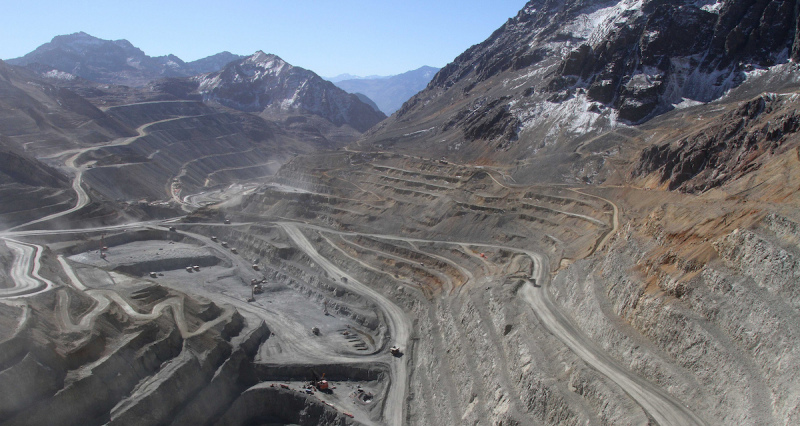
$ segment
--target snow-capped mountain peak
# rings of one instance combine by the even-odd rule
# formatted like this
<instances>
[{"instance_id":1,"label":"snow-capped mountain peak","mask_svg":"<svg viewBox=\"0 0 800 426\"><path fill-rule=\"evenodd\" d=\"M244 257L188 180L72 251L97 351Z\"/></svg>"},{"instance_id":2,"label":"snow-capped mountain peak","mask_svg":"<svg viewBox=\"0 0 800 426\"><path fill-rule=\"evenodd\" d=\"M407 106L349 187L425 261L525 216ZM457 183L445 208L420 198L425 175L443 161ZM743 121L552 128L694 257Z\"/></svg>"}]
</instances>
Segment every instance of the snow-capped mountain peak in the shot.
<instances>
[{"instance_id":1,"label":"snow-capped mountain peak","mask_svg":"<svg viewBox=\"0 0 800 426\"><path fill-rule=\"evenodd\" d=\"M736 0L530 0L524 8L483 42L468 49L440 71L425 89L409 101L371 137L376 146L399 141L410 146L424 145L447 152L462 152L481 157L490 151L509 159L525 158L550 150L590 133L641 123L673 109L716 100L748 80L749 76L800 59L800 31L796 16L796 2Z\"/></svg>"},{"instance_id":2,"label":"snow-capped mountain peak","mask_svg":"<svg viewBox=\"0 0 800 426\"><path fill-rule=\"evenodd\" d=\"M268 112L274 114L311 114L320 116L339 126L347 124L361 133L386 117L361 101L356 96L347 93L310 71L289 64L276 55L259 51L241 60L232 62L218 72L204 74L193 78L198 82L198 91L205 100L216 102L229 107L248 112Z\"/></svg>"}]
</instances>

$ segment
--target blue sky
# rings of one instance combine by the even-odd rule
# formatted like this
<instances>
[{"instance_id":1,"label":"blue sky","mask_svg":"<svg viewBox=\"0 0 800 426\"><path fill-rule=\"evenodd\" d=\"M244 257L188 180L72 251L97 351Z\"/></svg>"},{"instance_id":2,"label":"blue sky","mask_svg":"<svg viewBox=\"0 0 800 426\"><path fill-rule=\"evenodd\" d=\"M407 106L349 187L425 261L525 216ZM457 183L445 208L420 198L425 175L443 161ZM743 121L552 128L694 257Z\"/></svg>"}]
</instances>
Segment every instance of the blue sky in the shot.
<instances>
[{"instance_id":1,"label":"blue sky","mask_svg":"<svg viewBox=\"0 0 800 426\"><path fill-rule=\"evenodd\" d=\"M526 0L393 0L252 0L248 1L120 0L0 0L0 58L7 59L21 56L58 35L83 31L103 39L126 39L149 55L156 56L173 53L187 62L226 50L239 54L250 54L258 50L276 54L294 65L310 69L325 77L345 73L360 75L392 75L426 65L441 67L472 45L484 40L525 5Z\"/></svg>"}]
</instances>

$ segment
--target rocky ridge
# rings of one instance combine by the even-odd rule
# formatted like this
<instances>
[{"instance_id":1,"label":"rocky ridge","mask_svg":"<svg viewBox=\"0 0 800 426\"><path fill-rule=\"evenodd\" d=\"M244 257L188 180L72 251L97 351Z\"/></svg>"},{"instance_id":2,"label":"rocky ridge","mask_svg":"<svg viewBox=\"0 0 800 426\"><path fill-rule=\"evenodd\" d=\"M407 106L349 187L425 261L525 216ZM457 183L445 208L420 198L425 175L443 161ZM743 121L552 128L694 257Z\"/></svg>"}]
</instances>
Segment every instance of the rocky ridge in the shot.
<instances>
[{"instance_id":1,"label":"rocky ridge","mask_svg":"<svg viewBox=\"0 0 800 426\"><path fill-rule=\"evenodd\" d=\"M94 37L84 32L79 32L73 34L56 36L49 42L22 57L7 60L9 64L21 66L31 66L41 71L44 75L59 78L67 78L71 75L98 82L134 86L141 86L157 78L189 76L218 70L229 62L242 57L224 52L202 59L188 63L173 55L150 57L126 40L105 40ZM51 68L43 70L42 66Z\"/></svg>"},{"instance_id":2,"label":"rocky ridge","mask_svg":"<svg viewBox=\"0 0 800 426\"><path fill-rule=\"evenodd\" d=\"M471 160L482 159L507 163L526 158L553 155L572 149L571 140L645 121L667 111L716 100L755 74L796 57L797 22L793 2L737 0L721 1L556 1L538 0L529 2L522 11L483 42L468 49L438 73L426 89L407 102L396 117L382 124L361 144L410 149L421 147L443 154Z\"/></svg>"},{"instance_id":3,"label":"rocky ridge","mask_svg":"<svg viewBox=\"0 0 800 426\"><path fill-rule=\"evenodd\" d=\"M225 51L214 55L187 63L193 70L197 74L213 72L220 70L226 65L232 62L245 58L245 56L233 54L227 51Z\"/></svg>"},{"instance_id":4,"label":"rocky ridge","mask_svg":"<svg viewBox=\"0 0 800 426\"><path fill-rule=\"evenodd\" d=\"M354 96L347 93L310 71L290 65L277 56L259 51L243 60L229 64L219 72L198 76L193 79L198 85L197 92L201 94L206 101L216 102L225 106L244 111L260 113L265 116L284 117L289 115L308 114L322 117L337 126L347 125L358 132L364 132L386 117Z\"/></svg>"}]
</instances>

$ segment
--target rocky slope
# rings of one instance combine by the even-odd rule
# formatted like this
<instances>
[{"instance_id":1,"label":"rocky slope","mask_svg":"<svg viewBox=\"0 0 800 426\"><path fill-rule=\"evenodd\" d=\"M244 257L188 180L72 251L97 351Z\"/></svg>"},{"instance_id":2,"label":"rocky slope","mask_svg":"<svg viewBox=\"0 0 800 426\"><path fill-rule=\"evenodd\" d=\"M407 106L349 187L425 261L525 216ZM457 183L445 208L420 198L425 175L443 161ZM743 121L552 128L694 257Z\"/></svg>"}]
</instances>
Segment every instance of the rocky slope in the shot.
<instances>
[{"instance_id":1,"label":"rocky slope","mask_svg":"<svg viewBox=\"0 0 800 426\"><path fill-rule=\"evenodd\" d=\"M310 192L300 196L264 187L227 213L248 221L288 216L318 225L306 230L318 251L398 304L414 322L414 342L405 424L794 424L800 414L796 337L796 263L799 224L797 191L800 175L796 110L799 106L797 66L791 57L796 30L785 18L797 16L785 2L530 2L519 16L442 71L428 88L346 153L289 162L279 173L276 181ZM695 417L664 418L608 365L616 366L674 398ZM524 255L528 249L545 255L553 280L529 281L538 264ZM563 48L527 57L540 37ZM522 153L515 145L544 137L547 142ZM577 40L564 21L592 29ZM536 134L524 126L536 120L554 132ZM592 110L575 110L577 100L599 104ZM604 92L600 75L619 79ZM678 36L691 31L703 35L688 41ZM575 128L577 115L595 114ZM555 112L540 105L565 105ZM768 18L782 9L781 19ZM525 85L538 77L537 87Z\"/></svg>"},{"instance_id":2,"label":"rocky slope","mask_svg":"<svg viewBox=\"0 0 800 426\"><path fill-rule=\"evenodd\" d=\"M159 201L179 201L185 196L219 189L238 182L255 179L274 174L283 162L295 155L314 151L328 142L313 139L299 140L276 125L246 114L218 110L197 101L153 101L145 103L116 106L108 109L108 114L140 131L136 137L120 140L115 144L86 151L74 160L79 167L88 167L83 176L94 189L113 199Z\"/></svg>"},{"instance_id":3,"label":"rocky slope","mask_svg":"<svg viewBox=\"0 0 800 426\"><path fill-rule=\"evenodd\" d=\"M767 138L769 128L782 128L799 104L796 95L762 95L743 102L731 101L708 108L682 110L637 127L633 139L652 140L654 153L641 141L602 167L614 184L519 183L502 167L458 163L395 153L342 152L334 155L302 157L283 166L275 182L302 190L302 195L265 185L225 214L246 223L289 217L299 221L318 252L362 282L368 282L411 317L416 339L408 352L410 377L404 424L750 424L793 424L800 414L795 323L797 245L800 240L797 190L800 179L796 132L785 131L780 137ZM690 412L689 419L663 417L615 371L625 371ZM708 150L695 140L726 141ZM753 137L761 148L746 148ZM542 253L543 259L530 258L530 252ZM595 141L586 150L604 147ZM729 129L727 138L715 129ZM560 167L575 167L565 160Z\"/></svg>"},{"instance_id":4,"label":"rocky slope","mask_svg":"<svg viewBox=\"0 0 800 426\"><path fill-rule=\"evenodd\" d=\"M795 5L785 1L600 1L530 1L522 11L481 44L473 46L440 71L425 91L412 98L396 115L368 138L366 144L412 149L423 147L440 155L505 162L532 157L540 158L574 149L570 142L597 132L641 122L672 109L717 99L758 71L797 57Z\"/></svg>"},{"instance_id":5,"label":"rocky slope","mask_svg":"<svg viewBox=\"0 0 800 426\"><path fill-rule=\"evenodd\" d=\"M97 38L83 32L73 34L57 36L48 42L22 57L8 60L9 64L23 66L44 66L92 81L133 86L141 86L154 79L168 77L188 76L220 70L226 63L241 58L226 51L210 57L187 63L174 55L150 57L126 40L105 40Z\"/></svg>"},{"instance_id":6,"label":"rocky slope","mask_svg":"<svg viewBox=\"0 0 800 426\"><path fill-rule=\"evenodd\" d=\"M36 156L44 156L64 150L91 146L134 134L133 130L100 110L70 90L55 86L26 70L10 66L0 60L0 187L0 192L5 201L0 207L0 221L5 225L12 225L28 219L33 215L62 210L71 200L68 175L40 161Z\"/></svg>"},{"instance_id":7,"label":"rocky slope","mask_svg":"<svg viewBox=\"0 0 800 426\"><path fill-rule=\"evenodd\" d=\"M3 204L0 213L4 227L11 227L24 221L81 207L81 186L89 184L96 202L85 216L103 217L101 222L106 223L133 217L169 215L176 208L187 208L231 196L225 189L233 184L260 179L274 174L283 163L295 155L338 147L355 139L360 132L347 124L337 125L304 109L285 111L278 122L221 106L205 105L196 89L199 83L186 79L161 79L143 88L105 85L78 78L60 79L53 75L42 77L27 69L0 62L0 124L0 153L5 160L0 167L0 183L4 197L20 200ZM318 92L323 99L328 99L327 89L346 98L345 108L355 103L357 110L371 108L326 82L322 92ZM333 106L334 113L350 118L351 109L338 110ZM371 109L369 115L379 118L383 115ZM187 202L189 195L200 197Z\"/></svg>"},{"instance_id":8,"label":"rocky slope","mask_svg":"<svg viewBox=\"0 0 800 426\"><path fill-rule=\"evenodd\" d=\"M707 190L747 174L773 158L796 148L797 138L795 134L800 130L800 117L797 112L798 93L782 94L768 93L744 103L708 125L667 144L655 145L643 151L633 175L637 177L657 172L661 183L667 183L669 190L678 189L691 192Z\"/></svg>"},{"instance_id":9,"label":"rocky slope","mask_svg":"<svg viewBox=\"0 0 800 426\"><path fill-rule=\"evenodd\" d=\"M420 91L425 88L439 69L427 66L423 66L417 69L400 74L386 77L372 77L353 79L334 80L335 85L350 93L360 93L365 95L375 102L380 110L388 116L398 110L407 100Z\"/></svg>"},{"instance_id":10,"label":"rocky slope","mask_svg":"<svg viewBox=\"0 0 800 426\"><path fill-rule=\"evenodd\" d=\"M218 394L224 389L247 389L247 379L239 376L238 370L251 368L256 349L271 334L264 323L250 323L230 307L218 306L207 300L196 300L151 283L140 282L120 285L115 291L120 295L116 302L100 307L94 298L103 301L110 292L99 290L89 295L68 286L39 297L29 298L22 308L13 304L0 303L0 316L5 327L0 344L3 350L0 362L0 423L7 425L61 424L66 425L109 424L198 424L186 420L183 412L186 405L210 392ZM221 408L205 402L203 416L209 419L222 414ZM161 313L160 306L167 303L181 304ZM138 311L152 311L154 315L142 315Z\"/></svg>"}]
</instances>

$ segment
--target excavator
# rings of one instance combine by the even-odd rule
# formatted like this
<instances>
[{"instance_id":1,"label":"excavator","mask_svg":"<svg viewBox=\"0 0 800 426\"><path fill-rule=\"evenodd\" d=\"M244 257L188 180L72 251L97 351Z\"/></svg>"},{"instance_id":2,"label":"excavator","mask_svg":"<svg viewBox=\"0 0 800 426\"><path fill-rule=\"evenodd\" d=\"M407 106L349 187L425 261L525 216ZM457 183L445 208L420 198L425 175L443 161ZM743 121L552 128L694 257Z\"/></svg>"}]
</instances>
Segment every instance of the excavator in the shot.
<instances>
[{"instance_id":1,"label":"excavator","mask_svg":"<svg viewBox=\"0 0 800 426\"><path fill-rule=\"evenodd\" d=\"M322 392L331 392L330 386L328 382L325 378L325 372L320 377L315 370L311 369L312 376L312 380L311 385L315 387Z\"/></svg>"}]
</instances>

